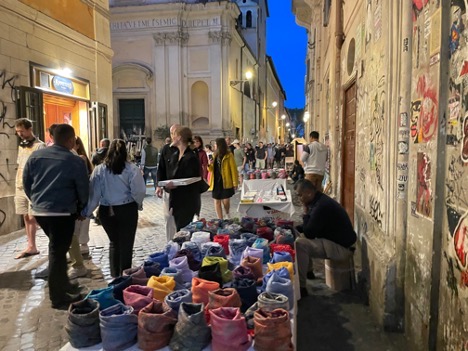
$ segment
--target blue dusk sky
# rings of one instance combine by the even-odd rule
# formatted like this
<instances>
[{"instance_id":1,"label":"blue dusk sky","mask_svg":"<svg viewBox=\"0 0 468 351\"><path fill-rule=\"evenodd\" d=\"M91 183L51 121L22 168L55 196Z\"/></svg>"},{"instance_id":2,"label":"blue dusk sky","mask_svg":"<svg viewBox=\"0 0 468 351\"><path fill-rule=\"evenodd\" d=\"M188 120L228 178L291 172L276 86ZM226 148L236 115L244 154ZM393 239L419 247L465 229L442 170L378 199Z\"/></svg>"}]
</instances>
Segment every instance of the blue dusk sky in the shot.
<instances>
[{"instance_id":1,"label":"blue dusk sky","mask_svg":"<svg viewBox=\"0 0 468 351\"><path fill-rule=\"evenodd\" d=\"M286 93L287 100L285 102L286 107L291 108L303 108L305 104L305 94L304 89L307 36L305 28L298 26L295 22L295 17L292 12L292 0L268 0L269 16L267 20L267 54L272 57L282 86Z\"/></svg>"}]
</instances>

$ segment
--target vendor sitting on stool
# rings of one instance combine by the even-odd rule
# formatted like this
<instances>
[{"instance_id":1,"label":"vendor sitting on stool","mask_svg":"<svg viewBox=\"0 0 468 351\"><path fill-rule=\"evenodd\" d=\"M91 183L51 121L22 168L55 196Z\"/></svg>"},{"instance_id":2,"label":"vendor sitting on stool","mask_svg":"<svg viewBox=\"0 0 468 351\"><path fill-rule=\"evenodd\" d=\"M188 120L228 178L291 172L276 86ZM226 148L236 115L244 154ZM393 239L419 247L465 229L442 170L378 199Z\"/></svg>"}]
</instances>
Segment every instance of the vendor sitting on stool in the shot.
<instances>
[{"instance_id":1,"label":"vendor sitting on stool","mask_svg":"<svg viewBox=\"0 0 468 351\"><path fill-rule=\"evenodd\" d=\"M301 297L307 296L306 282L308 274L309 264L310 258L317 258L335 260L339 261L349 259L353 253L354 249L352 246L356 241L357 237L347 213L343 207L336 201L325 194L317 190L313 184L309 181L304 179L297 182L294 187L296 192L304 207L303 225L297 227L297 230L305 235L296 239L296 249L299 277Z\"/></svg>"}]
</instances>

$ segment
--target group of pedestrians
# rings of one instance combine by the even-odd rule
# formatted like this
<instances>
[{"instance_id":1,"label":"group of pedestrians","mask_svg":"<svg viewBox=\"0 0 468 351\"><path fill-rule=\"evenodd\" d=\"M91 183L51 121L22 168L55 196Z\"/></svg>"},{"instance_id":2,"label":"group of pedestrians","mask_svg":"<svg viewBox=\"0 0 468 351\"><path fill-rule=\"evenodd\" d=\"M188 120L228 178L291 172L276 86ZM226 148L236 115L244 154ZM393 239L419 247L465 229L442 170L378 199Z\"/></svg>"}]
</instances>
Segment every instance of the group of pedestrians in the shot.
<instances>
[{"instance_id":1,"label":"group of pedestrians","mask_svg":"<svg viewBox=\"0 0 468 351\"><path fill-rule=\"evenodd\" d=\"M67 124L52 125L49 129L53 142L48 148L33 134L31 120L23 118L15 121L15 129L21 140L19 148L15 201L17 213L24 216L28 241L27 248L17 255L18 259L40 253L35 246L36 224L39 224L49 239L49 259L47 271L49 286L49 295L53 308L60 308L80 299L80 287L69 280L87 274L81 253L86 250L89 237L89 219L99 205L99 217L110 241L110 252L109 256L112 276L117 276L132 265L133 246L138 218L138 209L141 209L146 190L142 174L137 166L127 161L128 157L124 140L117 139L110 142L104 139L92 159L96 166L93 170L81 139L75 135L73 127ZM67 273L67 250L72 261L72 268Z\"/></svg>"}]
</instances>

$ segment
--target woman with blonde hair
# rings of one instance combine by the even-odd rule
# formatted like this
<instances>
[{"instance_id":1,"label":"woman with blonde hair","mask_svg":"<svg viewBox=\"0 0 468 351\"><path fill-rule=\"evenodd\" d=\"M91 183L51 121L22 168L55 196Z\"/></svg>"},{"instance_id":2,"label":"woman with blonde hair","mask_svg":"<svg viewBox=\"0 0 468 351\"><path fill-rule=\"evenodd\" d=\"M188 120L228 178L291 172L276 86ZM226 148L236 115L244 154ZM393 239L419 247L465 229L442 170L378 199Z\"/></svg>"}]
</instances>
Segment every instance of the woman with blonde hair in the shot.
<instances>
[{"instance_id":1,"label":"woman with blonde hair","mask_svg":"<svg viewBox=\"0 0 468 351\"><path fill-rule=\"evenodd\" d=\"M111 277L121 276L123 270L132 267L133 246L136 233L138 217L138 210L141 210L146 191L146 187L140 170L135 164L128 162L128 156L125 141L120 139L114 139L111 144L104 162L95 168L90 178L90 195L87 206L82 212L82 216L89 217L99 204L99 216L110 241L109 254Z\"/></svg>"},{"instance_id":2,"label":"woman with blonde hair","mask_svg":"<svg viewBox=\"0 0 468 351\"><path fill-rule=\"evenodd\" d=\"M224 206L225 218L230 219L230 198L234 195L238 182L238 173L233 154L231 152L228 148L225 138L216 138L216 144L217 148L214 154L214 162L208 166L213 175L210 180L210 187L212 190L212 196L214 200L216 213L219 219L223 219L223 208Z\"/></svg>"},{"instance_id":3,"label":"woman with blonde hair","mask_svg":"<svg viewBox=\"0 0 468 351\"><path fill-rule=\"evenodd\" d=\"M191 148L193 143L191 130L186 127L178 126L174 132L171 145L175 150L171 156L167 164L167 168L161 171L162 176L158 181L187 178L201 177L200 170L200 162L196 151ZM182 186L175 186L173 182L169 182L164 189L170 193L169 202L169 208L172 212L175 222L177 231L189 224L201 206L200 186L200 182ZM166 165L161 166L166 167Z\"/></svg>"}]
</instances>

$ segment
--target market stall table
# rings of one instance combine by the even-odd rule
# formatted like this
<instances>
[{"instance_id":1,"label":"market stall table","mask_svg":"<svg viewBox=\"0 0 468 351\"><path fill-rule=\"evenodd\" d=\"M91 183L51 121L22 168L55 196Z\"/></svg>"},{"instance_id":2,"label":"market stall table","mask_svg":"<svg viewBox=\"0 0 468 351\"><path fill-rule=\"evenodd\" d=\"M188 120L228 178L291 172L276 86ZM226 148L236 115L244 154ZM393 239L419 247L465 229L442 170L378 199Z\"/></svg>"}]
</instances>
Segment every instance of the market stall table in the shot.
<instances>
[{"instance_id":1,"label":"market stall table","mask_svg":"<svg viewBox=\"0 0 468 351\"><path fill-rule=\"evenodd\" d=\"M238 211L241 216L247 216L256 218L265 217L291 217L295 211L292 201L292 195L290 191L286 189L286 179L256 179L252 180L244 180L242 185L241 198L240 202L238 206ZM284 196L278 196L277 189L284 189Z\"/></svg>"}]
</instances>

